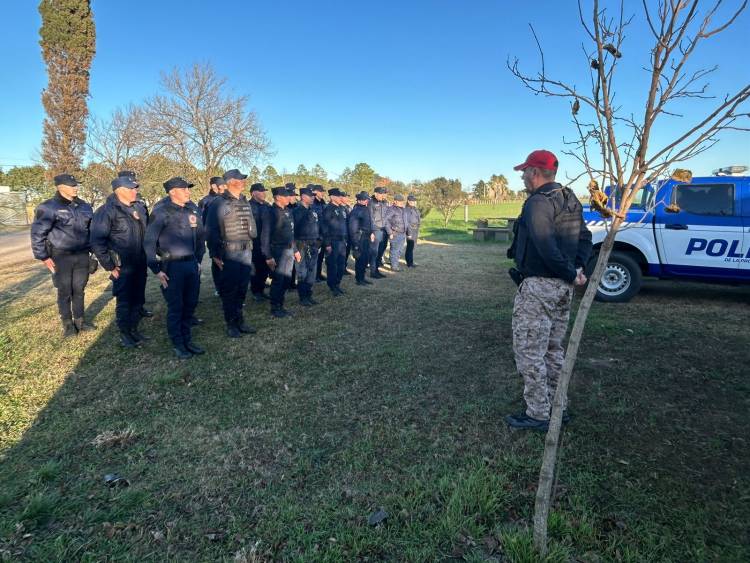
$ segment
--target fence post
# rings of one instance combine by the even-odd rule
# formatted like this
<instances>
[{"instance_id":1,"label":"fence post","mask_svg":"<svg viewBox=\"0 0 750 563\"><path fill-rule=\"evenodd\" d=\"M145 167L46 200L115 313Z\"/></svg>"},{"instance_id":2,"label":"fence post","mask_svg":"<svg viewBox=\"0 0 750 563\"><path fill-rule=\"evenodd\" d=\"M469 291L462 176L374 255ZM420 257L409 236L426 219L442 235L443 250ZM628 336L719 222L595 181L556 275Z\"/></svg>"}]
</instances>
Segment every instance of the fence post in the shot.
<instances>
[{"instance_id":1,"label":"fence post","mask_svg":"<svg viewBox=\"0 0 750 563\"><path fill-rule=\"evenodd\" d=\"M467 223L468 223L469 219L469 206L468 204L464 204L464 222Z\"/></svg>"}]
</instances>

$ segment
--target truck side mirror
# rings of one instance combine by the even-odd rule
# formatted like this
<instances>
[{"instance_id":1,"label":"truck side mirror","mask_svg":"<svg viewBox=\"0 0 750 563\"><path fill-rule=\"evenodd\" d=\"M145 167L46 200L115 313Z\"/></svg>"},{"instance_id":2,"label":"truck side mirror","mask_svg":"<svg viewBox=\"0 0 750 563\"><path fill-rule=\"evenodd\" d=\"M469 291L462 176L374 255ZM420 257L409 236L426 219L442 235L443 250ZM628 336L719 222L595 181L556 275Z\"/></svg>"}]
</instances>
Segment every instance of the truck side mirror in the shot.
<instances>
[{"instance_id":1,"label":"truck side mirror","mask_svg":"<svg viewBox=\"0 0 750 563\"><path fill-rule=\"evenodd\" d=\"M682 210L680 208L677 204L673 203L664 208L665 212L670 213L678 213Z\"/></svg>"}]
</instances>

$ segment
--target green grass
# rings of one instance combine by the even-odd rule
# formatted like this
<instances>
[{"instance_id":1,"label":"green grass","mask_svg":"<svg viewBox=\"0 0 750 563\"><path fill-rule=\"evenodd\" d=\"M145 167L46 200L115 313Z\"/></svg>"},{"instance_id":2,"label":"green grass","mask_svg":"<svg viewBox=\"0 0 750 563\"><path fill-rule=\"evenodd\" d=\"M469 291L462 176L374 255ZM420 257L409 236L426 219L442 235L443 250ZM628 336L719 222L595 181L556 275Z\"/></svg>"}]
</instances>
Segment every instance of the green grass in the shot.
<instances>
[{"instance_id":1,"label":"green grass","mask_svg":"<svg viewBox=\"0 0 750 563\"><path fill-rule=\"evenodd\" d=\"M432 210L422 222L420 229L420 237L431 241L447 243L455 243L474 242L470 230L476 227L476 219L485 218L515 217L519 215L522 204L521 200L493 205L468 205L469 213L468 222L464 222L464 207L460 206L456 211L446 227L442 215L436 210ZM504 225L503 221L490 221L490 225Z\"/></svg>"},{"instance_id":2,"label":"green grass","mask_svg":"<svg viewBox=\"0 0 750 563\"><path fill-rule=\"evenodd\" d=\"M333 300L320 284L314 289L321 305L311 310L298 307L294 294L288 297L294 320L271 320L266 306L247 304L247 317L259 333L233 342L224 337L219 304L205 275L195 340L210 353L182 364L172 358L164 330L165 307L152 279L147 296L156 317L141 324L153 338L141 351L118 349L106 276L97 273L86 294L99 330L62 343L49 278L30 263L0 272L0 490L0 558L39 561L104 560L285 561L539 561L532 547L530 525L543 436L508 430L502 416L520 409L522 388L514 369L510 327L514 287L505 274L504 244L455 244L446 239L423 242L416 249L419 266L362 290L346 280L347 296ZM750 476L747 359L750 336L745 329L750 290L649 281L633 303L594 305L570 393L575 419L566 431L550 527L550 561L747 561L750 557ZM133 429L132 439L92 444L97 435ZM103 477L116 472L129 480L130 487L107 488ZM389 514L381 525L369 526L367 517L381 508Z\"/></svg>"}]
</instances>

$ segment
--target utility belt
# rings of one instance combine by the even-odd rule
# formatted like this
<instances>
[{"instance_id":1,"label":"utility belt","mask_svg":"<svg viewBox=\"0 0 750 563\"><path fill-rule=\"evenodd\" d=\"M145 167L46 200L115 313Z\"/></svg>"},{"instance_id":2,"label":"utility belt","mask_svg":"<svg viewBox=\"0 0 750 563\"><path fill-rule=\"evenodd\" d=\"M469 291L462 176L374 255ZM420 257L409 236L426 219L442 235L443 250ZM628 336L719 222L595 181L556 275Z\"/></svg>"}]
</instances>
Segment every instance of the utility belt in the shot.
<instances>
[{"instance_id":1,"label":"utility belt","mask_svg":"<svg viewBox=\"0 0 750 563\"><path fill-rule=\"evenodd\" d=\"M48 249L48 254L52 257L59 256L63 256L85 254L89 255L90 251L88 250L75 250L71 251L58 249L55 248L50 245Z\"/></svg>"},{"instance_id":2,"label":"utility belt","mask_svg":"<svg viewBox=\"0 0 750 563\"><path fill-rule=\"evenodd\" d=\"M249 249L252 245L252 241L223 241L223 247L230 250L244 250Z\"/></svg>"},{"instance_id":3,"label":"utility belt","mask_svg":"<svg viewBox=\"0 0 750 563\"><path fill-rule=\"evenodd\" d=\"M513 267L508 270L508 274L516 285L520 286L523 281L526 277L521 271L514 267Z\"/></svg>"},{"instance_id":4,"label":"utility belt","mask_svg":"<svg viewBox=\"0 0 750 563\"><path fill-rule=\"evenodd\" d=\"M170 256L166 257L162 257L161 262L179 262L196 261L195 255L189 255L177 257Z\"/></svg>"}]
</instances>

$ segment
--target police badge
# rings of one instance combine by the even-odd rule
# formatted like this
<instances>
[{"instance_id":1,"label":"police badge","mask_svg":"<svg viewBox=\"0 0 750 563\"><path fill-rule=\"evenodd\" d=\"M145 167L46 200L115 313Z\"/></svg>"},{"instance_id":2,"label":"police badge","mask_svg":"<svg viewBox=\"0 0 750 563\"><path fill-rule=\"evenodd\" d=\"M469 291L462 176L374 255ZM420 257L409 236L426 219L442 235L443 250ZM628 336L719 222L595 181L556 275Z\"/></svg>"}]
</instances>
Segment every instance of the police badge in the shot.
<instances>
[{"instance_id":1,"label":"police badge","mask_svg":"<svg viewBox=\"0 0 750 563\"><path fill-rule=\"evenodd\" d=\"M191 228L197 228L197 218L195 214L193 213L192 212L189 216L189 221Z\"/></svg>"}]
</instances>

